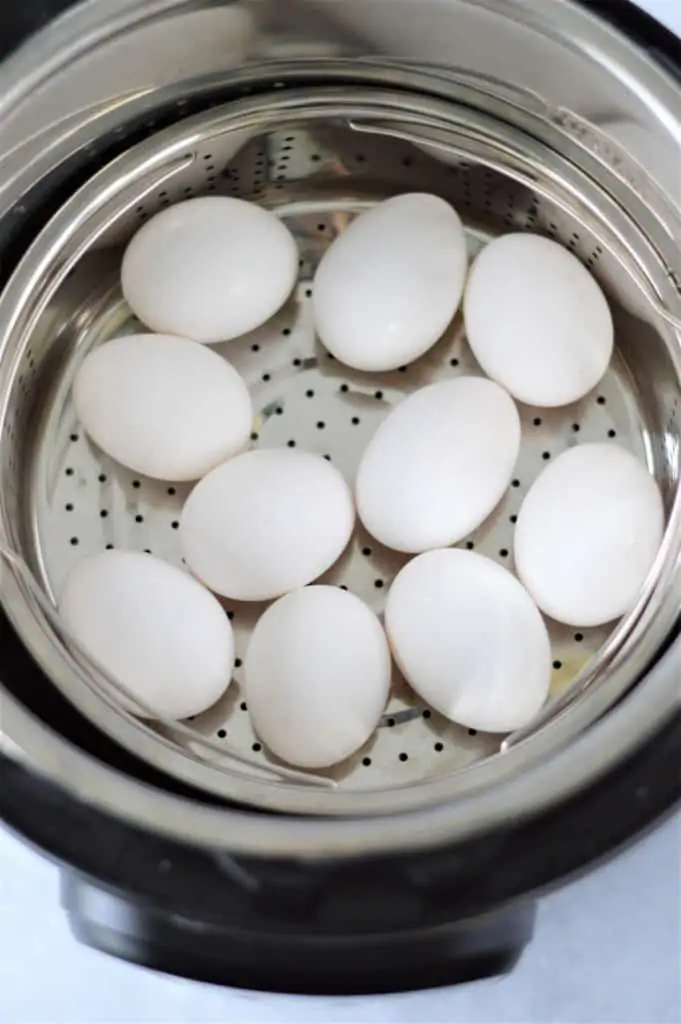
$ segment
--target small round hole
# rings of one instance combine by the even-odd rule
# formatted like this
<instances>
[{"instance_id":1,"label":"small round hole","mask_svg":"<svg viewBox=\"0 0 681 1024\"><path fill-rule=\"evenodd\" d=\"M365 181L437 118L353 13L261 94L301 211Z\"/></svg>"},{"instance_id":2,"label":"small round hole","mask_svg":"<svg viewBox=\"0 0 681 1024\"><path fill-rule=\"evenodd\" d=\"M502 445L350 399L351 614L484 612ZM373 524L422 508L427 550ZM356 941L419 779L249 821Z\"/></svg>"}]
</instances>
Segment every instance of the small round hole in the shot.
<instances>
[{"instance_id":1,"label":"small round hole","mask_svg":"<svg viewBox=\"0 0 681 1024\"><path fill-rule=\"evenodd\" d=\"M266 373L262 375L262 381L265 382L269 382L272 376L268 373Z\"/></svg>"},{"instance_id":2,"label":"small round hole","mask_svg":"<svg viewBox=\"0 0 681 1024\"><path fill-rule=\"evenodd\" d=\"M138 489L141 487L141 483L137 480L133 480L132 482L132 486L134 489Z\"/></svg>"},{"instance_id":3,"label":"small round hole","mask_svg":"<svg viewBox=\"0 0 681 1024\"><path fill-rule=\"evenodd\" d=\"M438 753L443 751L444 747L442 743L437 741L434 745L434 750Z\"/></svg>"},{"instance_id":4,"label":"small round hole","mask_svg":"<svg viewBox=\"0 0 681 1024\"><path fill-rule=\"evenodd\" d=\"M406 762L408 759L408 755L404 752L403 752L399 754L399 760L402 762Z\"/></svg>"},{"instance_id":5,"label":"small round hole","mask_svg":"<svg viewBox=\"0 0 681 1024\"><path fill-rule=\"evenodd\" d=\"M613 429L612 429L608 431L608 437L612 439L616 437L617 435L615 430Z\"/></svg>"},{"instance_id":6,"label":"small round hole","mask_svg":"<svg viewBox=\"0 0 681 1024\"><path fill-rule=\"evenodd\" d=\"M292 332L290 328L285 328L281 331L282 335L286 337L290 336Z\"/></svg>"},{"instance_id":7,"label":"small round hole","mask_svg":"<svg viewBox=\"0 0 681 1024\"><path fill-rule=\"evenodd\" d=\"M293 366L299 368L302 364L302 360L299 358L295 358L293 361Z\"/></svg>"},{"instance_id":8,"label":"small round hole","mask_svg":"<svg viewBox=\"0 0 681 1024\"><path fill-rule=\"evenodd\" d=\"M167 494L170 496L174 496L176 493L176 488L171 486L167 488Z\"/></svg>"},{"instance_id":9,"label":"small round hole","mask_svg":"<svg viewBox=\"0 0 681 1024\"><path fill-rule=\"evenodd\" d=\"M79 439L79 435L74 433L70 435L70 441L76 443Z\"/></svg>"},{"instance_id":10,"label":"small round hole","mask_svg":"<svg viewBox=\"0 0 681 1024\"><path fill-rule=\"evenodd\" d=\"M314 398L315 392L311 389L306 391L306 397L309 399Z\"/></svg>"},{"instance_id":11,"label":"small round hole","mask_svg":"<svg viewBox=\"0 0 681 1024\"><path fill-rule=\"evenodd\" d=\"M362 554L366 557L370 557L372 554L372 549L368 547L366 547L362 549Z\"/></svg>"},{"instance_id":12,"label":"small round hole","mask_svg":"<svg viewBox=\"0 0 681 1024\"><path fill-rule=\"evenodd\" d=\"M180 524L179 521L174 521L171 523L171 527L174 531L175 530L179 529Z\"/></svg>"},{"instance_id":13,"label":"small round hole","mask_svg":"<svg viewBox=\"0 0 681 1024\"><path fill-rule=\"evenodd\" d=\"M559 660L557 660L553 662L553 666L554 670L560 670L562 667L562 662Z\"/></svg>"},{"instance_id":14,"label":"small round hole","mask_svg":"<svg viewBox=\"0 0 681 1024\"><path fill-rule=\"evenodd\" d=\"M234 616L235 614L233 610L228 610L227 612L227 616L230 621L234 621Z\"/></svg>"},{"instance_id":15,"label":"small round hole","mask_svg":"<svg viewBox=\"0 0 681 1024\"><path fill-rule=\"evenodd\" d=\"M505 559L509 556L509 552L508 549L502 548L499 552L500 557Z\"/></svg>"},{"instance_id":16,"label":"small round hole","mask_svg":"<svg viewBox=\"0 0 681 1024\"><path fill-rule=\"evenodd\" d=\"M474 550L474 542L470 541L469 541L467 542L466 543L466 549L470 551Z\"/></svg>"},{"instance_id":17,"label":"small round hole","mask_svg":"<svg viewBox=\"0 0 681 1024\"><path fill-rule=\"evenodd\" d=\"M319 231L322 232L326 230L326 225L321 223L317 225Z\"/></svg>"},{"instance_id":18,"label":"small round hole","mask_svg":"<svg viewBox=\"0 0 681 1024\"><path fill-rule=\"evenodd\" d=\"M74 475L74 469L70 467L66 468L65 473L66 476L70 476Z\"/></svg>"},{"instance_id":19,"label":"small round hole","mask_svg":"<svg viewBox=\"0 0 681 1024\"><path fill-rule=\"evenodd\" d=\"M431 718L431 711L427 709L422 712L422 717L427 720Z\"/></svg>"},{"instance_id":20,"label":"small round hole","mask_svg":"<svg viewBox=\"0 0 681 1024\"><path fill-rule=\"evenodd\" d=\"M396 724L396 720L391 717L387 719L387 723L386 723L389 728L393 728Z\"/></svg>"},{"instance_id":21,"label":"small round hole","mask_svg":"<svg viewBox=\"0 0 681 1024\"><path fill-rule=\"evenodd\" d=\"M533 419L533 424L536 428L537 427L541 426L542 422L541 418L537 417Z\"/></svg>"},{"instance_id":22,"label":"small round hole","mask_svg":"<svg viewBox=\"0 0 681 1024\"><path fill-rule=\"evenodd\" d=\"M372 762L370 758L368 757L364 757L362 761L363 766L368 767L370 767Z\"/></svg>"},{"instance_id":23,"label":"small round hole","mask_svg":"<svg viewBox=\"0 0 681 1024\"><path fill-rule=\"evenodd\" d=\"M235 668L240 668L242 665L242 659L238 657L235 660Z\"/></svg>"},{"instance_id":24,"label":"small round hole","mask_svg":"<svg viewBox=\"0 0 681 1024\"><path fill-rule=\"evenodd\" d=\"M65 505L65 511L70 512L74 510L74 508L73 504L69 503Z\"/></svg>"},{"instance_id":25,"label":"small round hole","mask_svg":"<svg viewBox=\"0 0 681 1024\"><path fill-rule=\"evenodd\" d=\"M114 549L114 545L112 544L107 544L105 550L112 550Z\"/></svg>"},{"instance_id":26,"label":"small round hole","mask_svg":"<svg viewBox=\"0 0 681 1024\"><path fill-rule=\"evenodd\" d=\"M324 421L318 421L316 425L318 430L324 430L326 425Z\"/></svg>"},{"instance_id":27,"label":"small round hole","mask_svg":"<svg viewBox=\"0 0 681 1024\"><path fill-rule=\"evenodd\" d=\"M342 384L339 389L341 393L348 393L350 387L346 384Z\"/></svg>"},{"instance_id":28,"label":"small round hole","mask_svg":"<svg viewBox=\"0 0 681 1024\"><path fill-rule=\"evenodd\" d=\"M106 474L103 473L99 475L98 480L101 484L102 483L106 482L107 478Z\"/></svg>"},{"instance_id":29,"label":"small round hole","mask_svg":"<svg viewBox=\"0 0 681 1024\"><path fill-rule=\"evenodd\" d=\"M378 589L382 589L384 586L384 581L381 579L376 579L374 583L375 588Z\"/></svg>"},{"instance_id":30,"label":"small round hole","mask_svg":"<svg viewBox=\"0 0 681 1024\"><path fill-rule=\"evenodd\" d=\"M326 453L323 457L326 461L331 462L332 460L332 459L331 455L327 454Z\"/></svg>"},{"instance_id":31,"label":"small round hole","mask_svg":"<svg viewBox=\"0 0 681 1024\"><path fill-rule=\"evenodd\" d=\"M348 589L347 585L340 585L339 588L340 589L345 592L348 592Z\"/></svg>"},{"instance_id":32,"label":"small round hole","mask_svg":"<svg viewBox=\"0 0 681 1024\"><path fill-rule=\"evenodd\" d=\"M79 543L79 538L77 537L72 537L70 540L70 544L73 546L77 546Z\"/></svg>"},{"instance_id":33,"label":"small round hole","mask_svg":"<svg viewBox=\"0 0 681 1024\"><path fill-rule=\"evenodd\" d=\"M246 702L241 702L240 705L240 710L244 712L248 711L247 710L247 706Z\"/></svg>"},{"instance_id":34,"label":"small round hole","mask_svg":"<svg viewBox=\"0 0 681 1024\"><path fill-rule=\"evenodd\" d=\"M406 373L408 368L407 366L402 366L398 368L398 372L402 373Z\"/></svg>"},{"instance_id":35,"label":"small round hole","mask_svg":"<svg viewBox=\"0 0 681 1024\"><path fill-rule=\"evenodd\" d=\"M287 442L287 446L290 448L295 448L296 446L296 441L292 439Z\"/></svg>"},{"instance_id":36,"label":"small round hole","mask_svg":"<svg viewBox=\"0 0 681 1024\"><path fill-rule=\"evenodd\" d=\"M603 395L599 396L598 395L597 402L599 405L605 405L607 400Z\"/></svg>"},{"instance_id":37,"label":"small round hole","mask_svg":"<svg viewBox=\"0 0 681 1024\"><path fill-rule=\"evenodd\" d=\"M275 414L280 416L284 414L284 408L280 406L275 409Z\"/></svg>"},{"instance_id":38,"label":"small round hole","mask_svg":"<svg viewBox=\"0 0 681 1024\"><path fill-rule=\"evenodd\" d=\"M351 421L353 425L359 425L360 423L361 422L359 417L353 417Z\"/></svg>"},{"instance_id":39,"label":"small round hole","mask_svg":"<svg viewBox=\"0 0 681 1024\"><path fill-rule=\"evenodd\" d=\"M579 643L583 641L584 637L582 633L578 632L574 634L574 640Z\"/></svg>"},{"instance_id":40,"label":"small round hole","mask_svg":"<svg viewBox=\"0 0 681 1024\"><path fill-rule=\"evenodd\" d=\"M375 399L380 401L381 400L382 400L384 396L382 391L376 391L374 395Z\"/></svg>"},{"instance_id":41,"label":"small round hole","mask_svg":"<svg viewBox=\"0 0 681 1024\"><path fill-rule=\"evenodd\" d=\"M516 479L515 478L512 482L512 487L517 488L518 488L522 485L521 484L520 480Z\"/></svg>"},{"instance_id":42,"label":"small round hole","mask_svg":"<svg viewBox=\"0 0 681 1024\"><path fill-rule=\"evenodd\" d=\"M219 731L218 729L217 735L219 739L223 739L226 738L227 734L225 730L224 729L220 729Z\"/></svg>"},{"instance_id":43,"label":"small round hole","mask_svg":"<svg viewBox=\"0 0 681 1024\"><path fill-rule=\"evenodd\" d=\"M312 289L311 288L307 288L305 292L305 296L308 298L311 298L313 293Z\"/></svg>"},{"instance_id":44,"label":"small round hole","mask_svg":"<svg viewBox=\"0 0 681 1024\"><path fill-rule=\"evenodd\" d=\"M454 358L450 359L450 366L453 367L458 367L459 365L459 361L457 358Z\"/></svg>"},{"instance_id":45,"label":"small round hole","mask_svg":"<svg viewBox=\"0 0 681 1024\"><path fill-rule=\"evenodd\" d=\"M542 453L542 458L544 461L548 461L551 457L551 453L547 451L546 451Z\"/></svg>"},{"instance_id":46,"label":"small round hole","mask_svg":"<svg viewBox=\"0 0 681 1024\"><path fill-rule=\"evenodd\" d=\"M574 423L572 426L572 431L576 433L580 432L581 429L580 424Z\"/></svg>"},{"instance_id":47,"label":"small round hole","mask_svg":"<svg viewBox=\"0 0 681 1024\"><path fill-rule=\"evenodd\" d=\"M259 438L259 436L257 432L253 432L250 437L251 441L256 442Z\"/></svg>"},{"instance_id":48,"label":"small round hole","mask_svg":"<svg viewBox=\"0 0 681 1024\"><path fill-rule=\"evenodd\" d=\"M259 753L262 749L262 748L261 744L256 742L252 746L253 753L254 752Z\"/></svg>"},{"instance_id":49,"label":"small round hole","mask_svg":"<svg viewBox=\"0 0 681 1024\"><path fill-rule=\"evenodd\" d=\"M470 728L468 730L468 735L472 737L477 736L478 732L476 729Z\"/></svg>"},{"instance_id":50,"label":"small round hole","mask_svg":"<svg viewBox=\"0 0 681 1024\"><path fill-rule=\"evenodd\" d=\"M107 510L103 509L100 512L100 517L104 519L105 518L107 518L109 514Z\"/></svg>"}]
</instances>

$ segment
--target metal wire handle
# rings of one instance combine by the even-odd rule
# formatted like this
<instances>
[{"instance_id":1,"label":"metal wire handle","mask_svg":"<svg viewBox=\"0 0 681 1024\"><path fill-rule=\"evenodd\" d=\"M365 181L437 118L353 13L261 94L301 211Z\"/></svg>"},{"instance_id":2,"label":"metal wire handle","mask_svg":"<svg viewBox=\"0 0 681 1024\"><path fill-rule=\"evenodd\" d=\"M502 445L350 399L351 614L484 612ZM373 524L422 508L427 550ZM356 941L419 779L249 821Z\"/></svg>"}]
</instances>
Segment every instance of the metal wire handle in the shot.
<instances>
[{"instance_id":1,"label":"metal wire handle","mask_svg":"<svg viewBox=\"0 0 681 1024\"><path fill-rule=\"evenodd\" d=\"M681 318L674 313L662 302L649 283L643 276L632 271L625 243L603 235L595 227L592 232L599 242L607 248L657 315L681 334ZM438 150L452 157L464 158L470 154L463 146L459 147L432 134L419 134L396 123L377 123L350 121L350 127L357 133L395 138L422 147ZM575 215L575 210L565 201L559 202L554 194L534 178L515 169L514 174L518 181L545 197L549 198L566 212ZM675 271L668 266L667 270L681 303L681 284ZM420 123L426 128L447 131L438 122L423 118ZM504 164L501 159L494 169L504 171ZM621 177L627 184L634 185L627 177Z\"/></svg>"}]
</instances>

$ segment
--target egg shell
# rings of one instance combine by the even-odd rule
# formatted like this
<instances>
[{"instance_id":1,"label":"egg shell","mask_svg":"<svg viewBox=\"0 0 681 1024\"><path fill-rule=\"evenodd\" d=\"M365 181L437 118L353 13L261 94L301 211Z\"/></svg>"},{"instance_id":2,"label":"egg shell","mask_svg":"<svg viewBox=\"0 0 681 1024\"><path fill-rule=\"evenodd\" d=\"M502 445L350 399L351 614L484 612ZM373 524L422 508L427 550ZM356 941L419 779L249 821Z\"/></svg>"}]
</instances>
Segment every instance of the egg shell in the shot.
<instances>
[{"instance_id":1,"label":"egg shell","mask_svg":"<svg viewBox=\"0 0 681 1024\"><path fill-rule=\"evenodd\" d=\"M515 561L518 575L543 611L556 620L574 627L599 626L622 616L633 605L653 565L663 538L665 517L660 490L642 461L616 444L596 443L577 446L560 455L538 478L526 496L520 511L515 534Z\"/></svg>"},{"instance_id":2,"label":"egg shell","mask_svg":"<svg viewBox=\"0 0 681 1024\"><path fill-rule=\"evenodd\" d=\"M608 368L613 353L614 331L611 312L600 286L575 255L552 240L527 233L514 233L498 238L483 249L473 264L467 284L464 302L465 325L470 346L485 373L503 386L519 401L541 407L559 407L579 400L598 384Z\"/></svg>"},{"instance_id":3,"label":"egg shell","mask_svg":"<svg viewBox=\"0 0 681 1024\"><path fill-rule=\"evenodd\" d=\"M345 760L370 738L387 703L391 678L391 661L387 640L377 617L358 597L334 587L314 586L293 592L272 605L260 619L252 635L245 661L245 693L255 732L275 755L292 765L310 769L324 768Z\"/></svg>"},{"instance_id":4,"label":"egg shell","mask_svg":"<svg viewBox=\"0 0 681 1024\"><path fill-rule=\"evenodd\" d=\"M315 580L334 564L347 546L354 528L355 514L351 492L339 471L323 459L309 453L286 449L270 449L246 453L216 469L198 484L187 500L180 520L180 534L187 565L210 589L224 596L241 601L257 601L273 599Z\"/></svg>"},{"instance_id":5,"label":"egg shell","mask_svg":"<svg viewBox=\"0 0 681 1024\"><path fill-rule=\"evenodd\" d=\"M393 654L408 683L438 712L458 724L485 732L506 733L527 725L539 711L548 697L551 675L551 648L546 626L530 596L508 571L480 554L456 549L426 553L410 562L397 576L387 598L385 624Z\"/></svg>"},{"instance_id":6,"label":"egg shell","mask_svg":"<svg viewBox=\"0 0 681 1024\"><path fill-rule=\"evenodd\" d=\"M284 305L297 281L298 255L295 241L289 230L274 214L255 204L231 197L207 196L180 202L162 211L146 223L135 235L125 251L122 268L122 287L125 298L135 314L148 327L158 332L176 334L205 344L230 340L262 325Z\"/></svg>"},{"instance_id":7,"label":"egg shell","mask_svg":"<svg viewBox=\"0 0 681 1024\"><path fill-rule=\"evenodd\" d=\"M73 396L77 415L87 434L103 451L125 467L152 478L176 481L194 481L247 446L252 426L252 404L246 385L234 368L216 353L185 339L149 334L116 338L91 352L84 360L74 381Z\"/></svg>"},{"instance_id":8,"label":"egg shell","mask_svg":"<svg viewBox=\"0 0 681 1024\"><path fill-rule=\"evenodd\" d=\"M221 698L230 684L234 662L234 639L231 625L218 600L188 574L152 556L137 552L117 550L90 556L75 565L65 581L57 606L64 628L101 667L160 718L178 720L204 712ZM150 717L131 702L128 709L142 717Z\"/></svg>"},{"instance_id":9,"label":"egg shell","mask_svg":"<svg viewBox=\"0 0 681 1024\"><path fill-rule=\"evenodd\" d=\"M519 414L511 398L498 385L481 378L461 378L428 386L412 394L384 420L365 451L357 476L356 497L359 515L369 533L387 547L403 552L418 553L454 544L476 529L496 507L510 484L520 450L521 432Z\"/></svg>"},{"instance_id":10,"label":"egg shell","mask_svg":"<svg viewBox=\"0 0 681 1024\"><path fill-rule=\"evenodd\" d=\"M316 326L322 343L338 360L358 370L376 372L392 370L418 359L439 340L452 320L461 301L467 267L467 249L463 226L457 212L439 196L416 193L392 197L356 218L327 251L320 264L314 281L313 304Z\"/></svg>"}]
</instances>

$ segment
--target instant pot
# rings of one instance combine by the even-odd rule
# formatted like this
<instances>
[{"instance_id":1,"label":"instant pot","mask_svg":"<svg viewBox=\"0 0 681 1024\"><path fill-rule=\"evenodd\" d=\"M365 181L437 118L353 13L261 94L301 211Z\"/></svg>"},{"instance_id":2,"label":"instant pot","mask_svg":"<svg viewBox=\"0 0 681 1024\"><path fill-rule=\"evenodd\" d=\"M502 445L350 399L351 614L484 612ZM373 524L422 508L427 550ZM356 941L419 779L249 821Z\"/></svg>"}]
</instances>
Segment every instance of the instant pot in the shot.
<instances>
[{"instance_id":1,"label":"instant pot","mask_svg":"<svg viewBox=\"0 0 681 1024\"><path fill-rule=\"evenodd\" d=\"M64 907L78 939L114 956L176 975L242 988L307 993L385 992L456 983L508 971L533 936L536 898L619 849L673 808L681 793L680 507L681 399L681 47L678 40L626 0L108 0L31 2L0 11L0 383L0 651L0 818L62 867ZM299 241L301 284L295 315L304 317L314 268L344 217L388 195L414 189L439 193L458 207L472 245L510 230L538 231L565 244L595 273L611 299L618 333L618 359L603 385L575 419L526 420L537 450L566 445L576 428L589 438L620 435L641 454L660 483L667 510L667 534L656 568L636 606L614 630L554 633L559 650L552 700L532 727L502 740L450 726L404 691L396 692L371 747L327 778L292 772L270 760L252 733L236 687L226 703L192 722L151 726L134 718L63 637L53 601L63 574L84 551L136 544L173 560L178 493L118 472L84 442L71 420L70 383L83 350L123 328L129 315L117 285L121 247L154 212L193 195L230 194L258 201L287 219ZM297 354L302 335L284 324L281 333L286 366L272 392L268 356L251 338L237 359L261 409L258 432L277 445L334 409L343 370ZM360 541L338 572L377 608L397 566ZM513 506L479 541L503 558L512 546ZM353 460L350 441L329 429L323 440L333 461ZM411 368L385 383L395 402L422 382ZM519 499L533 471L531 445L513 483ZM466 370L462 346L446 354L447 372ZM247 639L250 613L234 608L236 635Z\"/></svg>"}]
</instances>

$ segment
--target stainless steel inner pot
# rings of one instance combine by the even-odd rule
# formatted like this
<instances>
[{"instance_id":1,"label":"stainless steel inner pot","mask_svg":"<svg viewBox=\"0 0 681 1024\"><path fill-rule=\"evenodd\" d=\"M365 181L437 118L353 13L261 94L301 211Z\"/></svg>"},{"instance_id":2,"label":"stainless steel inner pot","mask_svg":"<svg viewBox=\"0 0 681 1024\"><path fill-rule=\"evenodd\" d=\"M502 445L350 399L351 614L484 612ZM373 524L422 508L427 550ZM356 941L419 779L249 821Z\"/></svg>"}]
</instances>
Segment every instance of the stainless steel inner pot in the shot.
<instances>
[{"instance_id":1,"label":"stainless steel inner pot","mask_svg":"<svg viewBox=\"0 0 681 1024\"><path fill-rule=\"evenodd\" d=\"M183 53L179 24L192 6L169 2L122 8L118 23L108 2L84 5L92 35L76 63L87 75L99 66L86 107L38 130L73 70L54 58L55 88L35 88L35 133L20 138L16 113L0 106L0 124L17 144L0 163L3 227L21 214L26 195L68 155L87 171L27 251L0 296L0 528L4 552L2 604L22 640L54 683L77 708L120 744L172 776L254 807L328 816L365 816L450 807L469 828L489 797L500 814L500 788L554 764L543 800L550 800L560 761L627 699L650 685L646 675L675 626L679 600L679 397L681 390L681 220L663 179L645 167L644 146L617 144L626 135L616 117L612 133L528 87L523 72L502 81L469 66L443 66L434 28L446 10L463 22L480 16L496 51L503 39L529 47L541 33L572 67L599 65L549 19L542 27L521 2L502 15L499 4L424 3L413 49L432 43L432 52L405 59L399 29L409 4L396 0L390 24L378 5L291 4L288 37L270 4L220 5L245 53L221 58L204 23L199 68L165 69L158 87L120 91L114 104L109 83L122 38L131 43L133 67L156 30ZM136 327L117 286L122 248L140 224L163 207L195 195L219 193L244 197L275 211L295 232L301 255L299 287L287 307L267 327L223 349L249 382L258 412L253 446L296 445L329 457L351 478L361 451L383 416L409 392L437 378L479 371L467 347L460 318L432 353L406 370L381 376L356 374L332 360L315 340L309 307L315 267L326 247L358 212L392 194L415 190L436 192L454 204L464 219L471 255L487 240L508 231L529 230L558 239L586 263L608 293L617 325L617 355L602 387L578 405L555 412L523 408L523 449L516 480L498 511L468 543L512 568L514 518L525 493L548 460L580 441L616 439L645 460L665 494L668 524L664 547L636 606L614 629L576 631L551 625L554 656L553 700L533 728L505 740L459 729L425 708L399 679L378 735L356 757L333 772L309 777L274 764L253 736L237 685L216 708L181 727L144 724L119 708L115 692L63 637L51 605L73 561L110 545L146 550L181 565L175 525L187 489L137 478L113 464L87 442L74 417L69 388L80 361L92 346ZM403 562L360 532L328 581L350 588L380 612L387 588ZM70 769L69 785L131 814L145 802L117 795L116 785L75 780ZM674 704L667 681L638 727L641 738ZM259 608L230 606L241 656ZM11 701L3 725L9 740L24 748L22 717ZM354 16L364 38L383 37L349 61L342 52L358 48L349 29ZM165 820L158 801L156 826L185 831L179 805ZM51 772L69 756L42 755L42 768ZM553 10L571 22L573 7L560 1ZM528 802L538 797L528 780ZM332 32L324 19L338 16Z\"/></svg>"}]
</instances>

